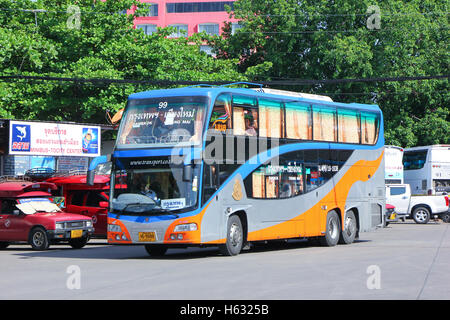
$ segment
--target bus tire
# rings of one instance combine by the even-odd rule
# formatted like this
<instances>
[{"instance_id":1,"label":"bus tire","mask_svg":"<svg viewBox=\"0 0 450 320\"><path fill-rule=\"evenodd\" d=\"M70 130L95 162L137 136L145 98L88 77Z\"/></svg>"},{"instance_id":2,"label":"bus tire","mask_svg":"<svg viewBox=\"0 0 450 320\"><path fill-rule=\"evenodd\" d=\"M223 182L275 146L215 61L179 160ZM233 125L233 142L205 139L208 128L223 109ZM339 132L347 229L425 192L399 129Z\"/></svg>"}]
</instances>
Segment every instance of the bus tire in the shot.
<instances>
[{"instance_id":1,"label":"bus tire","mask_svg":"<svg viewBox=\"0 0 450 320\"><path fill-rule=\"evenodd\" d=\"M146 246L145 244L145 249L150 256L155 257L160 257L164 256L168 248L166 246L162 245L147 244Z\"/></svg>"},{"instance_id":2,"label":"bus tire","mask_svg":"<svg viewBox=\"0 0 450 320\"><path fill-rule=\"evenodd\" d=\"M339 242L341 244L349 244L353 243L357 233L357 223L356 218L352 210L350 210L345 213L343 225L343 230L342 230L340 235ZM386 227L389 223L390 222L386 222Z\"/></svg>"},{"instance_id":3,"label":"bus tire","mask_svg":"<svg viewBox=\"0 0 450 320\"><path fill-rule=\"evenodd\" d=\"M42 227L36 227L31 230L31 231L29 235L29 243L34 250L43 251L48 249L49 247L49 242L46 230Z\"/></svg>"},{"instance_id":4,"label":"bus tire","mask_svg":"<svg viewBox=\"0 0 450 320\"><path fill-rule=\"evenodd\" d=\"M431 215L430 211L425 207L421 206L419 206L413 210L412 216L414 221L418 224L427 224L430 219Z\"/></svg>"},{"instance_id":5,"label":"bus tire","mask_svg":"<svg viewBox=\"0 0 450 320\"><path fill-rule=\"evenodd\" d=\"M323 246L327 246L329 247L337 245L341 231L339 216L333 209L332 211L328 212L326 221L326 225L325 236L320 237L319 240L321 245Z\"/></svg>"},{"instance_id":6,"label":"bus tire","mask_svg":"<svg viewBox=\"0 0 450 320\"><path fill-rule=\"evenodd\" d=\"M242 248L243 244L244 236L242 222L238 215L233 215L229 217L227 224L227 238L225 244L219 246L219 249L222 254L226 256L234 256L239 254Z\"/></svg>"}]
</instances>

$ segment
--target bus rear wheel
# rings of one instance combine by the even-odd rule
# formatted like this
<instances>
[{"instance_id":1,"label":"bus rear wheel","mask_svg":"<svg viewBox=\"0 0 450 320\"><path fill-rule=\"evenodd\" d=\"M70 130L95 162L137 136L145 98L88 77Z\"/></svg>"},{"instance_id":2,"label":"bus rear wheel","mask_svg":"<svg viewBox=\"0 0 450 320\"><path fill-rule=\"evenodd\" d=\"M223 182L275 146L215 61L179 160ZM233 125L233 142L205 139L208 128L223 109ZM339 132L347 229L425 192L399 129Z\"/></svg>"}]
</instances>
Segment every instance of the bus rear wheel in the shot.
<instances>
[{"instance_id":1,"label":"bus rear wheel","mask_svg":"<svg viewBox=\"0 0 450 320\"><path fill-rule=\"evenodd\" d=\"M333 210L333 211L328 212L327 216L325 236L319 238L319 241L322 246L336 246L339 240L341 231L340 222L337 212Z\"/></svg>"},{"instance_id":2,"label":"bus rear wheel","mask_svg":"<svg viewBox=\"0 0 450 320\"><path fill-rule=\"evenodd\" d=\"M227 225L227 238L225 244L219 246L219 249L222 254L228 256L234 256L239 254L242 248L244 239L243 228L242 223L240 219L237 215L233 215L229 217Z\"/></svg>"},{"instance_id":3,"label":"bus rear wheel","mask_svg":"<svg viewBox=\"0 0 450 320\"><path fill-rule=\"evenodd\" d=\"M349 210L345 214L343 225L343 229L340 236L339 241L340 244L349 244L353 243L357 233L357 225L355 216L353 211Z\"/></svg>"}]
</instances>

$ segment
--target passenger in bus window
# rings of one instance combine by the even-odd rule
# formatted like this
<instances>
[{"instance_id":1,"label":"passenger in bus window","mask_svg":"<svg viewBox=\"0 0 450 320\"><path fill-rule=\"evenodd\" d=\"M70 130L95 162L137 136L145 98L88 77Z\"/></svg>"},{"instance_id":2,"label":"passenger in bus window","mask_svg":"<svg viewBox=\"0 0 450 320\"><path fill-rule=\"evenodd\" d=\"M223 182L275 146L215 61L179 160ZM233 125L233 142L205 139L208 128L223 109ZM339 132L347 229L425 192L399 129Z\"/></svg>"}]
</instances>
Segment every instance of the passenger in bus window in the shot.
<instances>
[{"instance_id":1,"label":"passenger in bus window","mask_svg":"<svg viewBox=\"0 0 450 320\"><path fill-rule=\"evenodd\" d=\"M257 133L254 126L255 126L254 119L253 115L251 113L247 113L246 115L245 113L245 129L246 127L245 134L247 136L257 136Z\"/></svg>"}]
</instances>

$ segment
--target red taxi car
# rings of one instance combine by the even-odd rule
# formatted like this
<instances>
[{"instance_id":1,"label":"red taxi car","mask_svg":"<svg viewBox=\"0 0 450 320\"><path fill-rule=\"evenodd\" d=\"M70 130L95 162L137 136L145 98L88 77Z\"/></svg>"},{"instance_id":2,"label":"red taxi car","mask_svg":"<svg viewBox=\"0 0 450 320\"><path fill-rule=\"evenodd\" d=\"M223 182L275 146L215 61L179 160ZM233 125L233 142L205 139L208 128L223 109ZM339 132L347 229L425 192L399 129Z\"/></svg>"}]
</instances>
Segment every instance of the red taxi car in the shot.
<instances>
[{"instance_id":1,"label":"red taxi car","mask_svg":"<svg viewBox=\"0 0 450 320\"><path fill-rule=\"evenodd\" d=\"M27 242L36 250L47 250L50 244L58 242L67 242L74 248L81 248L85 246L94 231L92 219L86 216L67 212L63 212L54 202L50 191L58 189L56 185L52 183L42 182L18 181L0 181L0 249L4 249L12 242Z\"/></svg>"},{"instance_id":2,"label":"red taxi car","mask_svg":"<svg viewBox=\"0 0 450 320\"><path fill-rule=\"evenodd\" d=\"M107 212L109 197L109 183L110 179L109 175L95 175L94 185L90 185L86 184L86 175L73 175L71 176L56 176L46 179L46 181L56 184L60 189L61 196L65 197L65 202L66 210L75 213L85 215L92 218L95 231L93 236L97 237L106 238L107 232Z\"/></svg>"}]
</instances>

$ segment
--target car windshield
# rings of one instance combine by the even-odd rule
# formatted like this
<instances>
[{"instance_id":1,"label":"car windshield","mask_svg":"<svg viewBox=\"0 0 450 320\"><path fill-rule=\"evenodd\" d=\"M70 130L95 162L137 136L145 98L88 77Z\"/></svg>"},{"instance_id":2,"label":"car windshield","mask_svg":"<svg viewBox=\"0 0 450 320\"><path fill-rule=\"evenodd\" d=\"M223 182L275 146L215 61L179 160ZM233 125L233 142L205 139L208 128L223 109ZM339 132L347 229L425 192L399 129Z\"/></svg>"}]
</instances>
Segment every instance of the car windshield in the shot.
<instances>
[{"instance_id":1,"label":"car windshield","mask_svg":"<svg viewBox=\"0 0 450 320\"><path fill-rule=\"evenodd\" d=\"M207 97L193 96L195 97L166 97L147 99L139 99L129 100L123 119L121 122L117 143L117 148L156 147L198 145L201 141L204 119L208 101Z\"/></svg>"},{"instance_id":2,"label":"car windshield","mask_svg":"<svg viewBox=\"0 0 450 320\"><path fill-rule=\"evenodd\" d=\"M181 165L171 165L169 159L138 159L116 159L117 164L114 171L113 180L114 185L123 185L121 189L111 188L111 212L121 214L163 214L186 211L196 206L198 197L199 165L195 166L189 172L189 177L186 179L186 167ZM118 169L119 166L125 169Z\"/></svg>"},{"instance_id":3,"label":"car windshield","mask_svg":"<svg viewBox=\"0 0 450 320\"><path fill-rule=\"evenodd\" d=\"M16 204L16 207L21 210L25 214L30 215L39 212L58 212L62 210L53 202L51 198L43 197L37 198L22 198L17 200L18 204Z\"/></svg>"}]
</instances>

